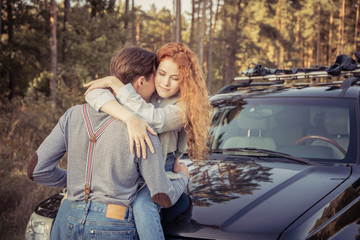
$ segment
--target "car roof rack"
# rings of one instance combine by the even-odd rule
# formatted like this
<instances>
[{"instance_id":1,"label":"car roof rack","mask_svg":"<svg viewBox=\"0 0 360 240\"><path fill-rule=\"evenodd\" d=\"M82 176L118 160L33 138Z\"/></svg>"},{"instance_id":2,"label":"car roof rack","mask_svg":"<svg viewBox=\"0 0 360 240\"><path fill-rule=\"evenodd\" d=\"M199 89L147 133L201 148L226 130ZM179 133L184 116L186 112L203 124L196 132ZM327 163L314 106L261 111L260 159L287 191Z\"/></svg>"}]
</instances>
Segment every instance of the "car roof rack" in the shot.
<instances>
[{"instance_id":1,"label":"car roof rack","mask_svg":"<svg viewBox=\"0 0 360 240\"><path fill-rule=\"evenodd\" d=\"M316 71L316 70L309 72L302 72L287 74L288 73L275 74L259 75L253 76L235 77L234 80L237 81L250 81L250 83L253 81L260 80L265 81L276 82L275 84L279 83L279 81L284 81L305 80L314 80L318 78L326 78L330 79L334 77L338 77L342 76L346 78L356 76L354 77L360 76L360 64L359 64L357 69L349 71L344 71L344 70L340 72L339 76L335 76L331 75L325 71Z\"/></svg>"},{"instance_id":2,"label":"car roof rack","mask_svg":"<svg viewBox=\"0 0 360 240\"><path fill-rule=\"evenodd\" d=\"M219 94L233 92L241 89L242 88L253 87L280 86L286 87L287 85L296 86L322 85L335 84L341 84L341 88L344 89L349 87L360 81L360 64L358 64L356 69L347 71L343 69L337 76L331 75L327 72L323 70L325 66L316 66L315 68L299 69L295 69L299 72L293 73L288 73L293 70L281 70L281 72L277 74L269 74L249 76L242 76L234 78L234 83L223 87L216 93ZM316 81L316 79L326 79L332 81ZM339 77L343 77L344 79L342 82ZM337 80L330 80L334 78ZM304 80L302 81L296 81L298 80Z\"/></svg>"},{"instance_id":3,"label":"car roof rack","mask_svg":"<svg viewBox=\"0 0 360 240\"><path fill-rule=\"evenodd\" d=\"M357 84L360 80L360 76L354 76L356 77L351 77L344 80L341 84L340 88L345 89L346 89L355 84L356 82Z\"/></svg>"}]
</instances>

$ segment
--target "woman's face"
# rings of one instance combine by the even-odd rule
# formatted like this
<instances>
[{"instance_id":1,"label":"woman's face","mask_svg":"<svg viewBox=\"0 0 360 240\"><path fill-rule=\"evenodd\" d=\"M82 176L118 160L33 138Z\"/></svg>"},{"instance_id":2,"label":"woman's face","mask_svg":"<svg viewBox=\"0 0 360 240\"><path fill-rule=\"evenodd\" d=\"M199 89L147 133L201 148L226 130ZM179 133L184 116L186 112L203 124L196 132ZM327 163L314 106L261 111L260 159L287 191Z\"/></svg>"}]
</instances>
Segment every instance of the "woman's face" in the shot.
<instances>
[{"instance_id":1,"label":"woman's face","mask_svg":"<svg viewBox=\"0 0 360 240\"><path fill-rule=\"evenodd\" d=\"M180 88L179 83L179 69L177 63L176 63L170 58L165 58L160 62L156 72L155 81L155 87L158 95L162 98L167 98L172 96L178 92Z\"/></svg>"}]
</instances>

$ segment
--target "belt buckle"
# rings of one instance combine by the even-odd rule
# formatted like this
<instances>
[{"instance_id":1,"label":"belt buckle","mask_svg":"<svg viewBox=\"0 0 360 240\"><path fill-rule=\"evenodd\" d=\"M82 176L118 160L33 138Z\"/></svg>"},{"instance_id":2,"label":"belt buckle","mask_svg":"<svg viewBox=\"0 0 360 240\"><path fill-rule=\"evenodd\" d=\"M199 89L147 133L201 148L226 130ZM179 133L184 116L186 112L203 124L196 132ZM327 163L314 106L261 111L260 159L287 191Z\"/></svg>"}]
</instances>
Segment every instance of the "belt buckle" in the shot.
<instances>
[{"instance_id":1,"label":"belt buckle","mask_svg":"<svg viewBox=\"0 0 360 240\"><path fill-rule=\"evenodd\" d=\"M120 205L112 204L108 204L106 212L106 216L107 218L111 218L119 220L123 220L125 219L126 211L127 207Z\"/></svg>"}]
</instances>

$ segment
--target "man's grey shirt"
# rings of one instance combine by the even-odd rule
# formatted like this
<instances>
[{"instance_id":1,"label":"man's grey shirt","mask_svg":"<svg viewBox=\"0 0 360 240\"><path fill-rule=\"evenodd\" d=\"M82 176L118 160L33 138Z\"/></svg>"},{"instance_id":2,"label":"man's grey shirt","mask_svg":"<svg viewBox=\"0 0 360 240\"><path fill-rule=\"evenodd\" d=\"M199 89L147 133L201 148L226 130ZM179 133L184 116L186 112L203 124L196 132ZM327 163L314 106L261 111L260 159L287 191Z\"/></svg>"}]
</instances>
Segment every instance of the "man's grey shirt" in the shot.
<instances>
[{"instance_id":1,"label":"man's grey shirt","mask_svg":"<svg viewBox=\"0 0 360 240\"><path fill-rule=\"evenodd\" d=\"M129 152L129 139L126 125L118 120L114 120L96 141L93 150L93 156L90 200L106 203L120 204L130 206L136 197L140 174L145 179L154 201L163 207L169 207L174 204L185 189L188 181L183 172L180 179L170 181L166 175L163 165L160 143L158 137L148 134L155 149L154 155L147 149L147 159L139 158ZM86 175L86 167L89 148L89 137L83 116L82 105L77 105L67 110L50 134L36 151L37 157L37 163L32 175L35 182L54 187L63 187L67 185L69 201L83 201L85 195L84 190ZM91 106L86 106L92 126L94 132L106 124L112 117L105 113L96 111ZM56 166L66 152L68 160L67 172Z\"/></svg>"}]
</instances>

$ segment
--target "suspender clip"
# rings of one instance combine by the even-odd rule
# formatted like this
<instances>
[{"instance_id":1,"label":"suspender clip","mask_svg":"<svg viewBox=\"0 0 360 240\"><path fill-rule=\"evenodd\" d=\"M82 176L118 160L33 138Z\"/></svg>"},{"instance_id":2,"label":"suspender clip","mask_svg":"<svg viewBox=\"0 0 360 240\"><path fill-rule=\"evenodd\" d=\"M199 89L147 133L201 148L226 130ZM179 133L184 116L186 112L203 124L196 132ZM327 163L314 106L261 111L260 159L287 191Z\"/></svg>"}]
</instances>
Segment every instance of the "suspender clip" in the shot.
<instances>
[{"instance_id":1,"label":"suspender clip","mask_svg":"<svg viewBox=\"0 0 360 240\"><path fill-rule=\"evenodd\" d=\"M92 134L90 138L90 142L91 142L95 143L96 141L96 135L94 134Z\"/></svg>"},{"instance_id":2,"label":"suspender clip","mask_svg":"<svg viewBox=\"0 0 360 240\"><path fill-rule=\"evenodd\" d=\"M84 188L85 192L85 203L88 203L88 201L90 193L90 186L89 185L85 185L85 190Z\"/></svg>"}]
</instances>

